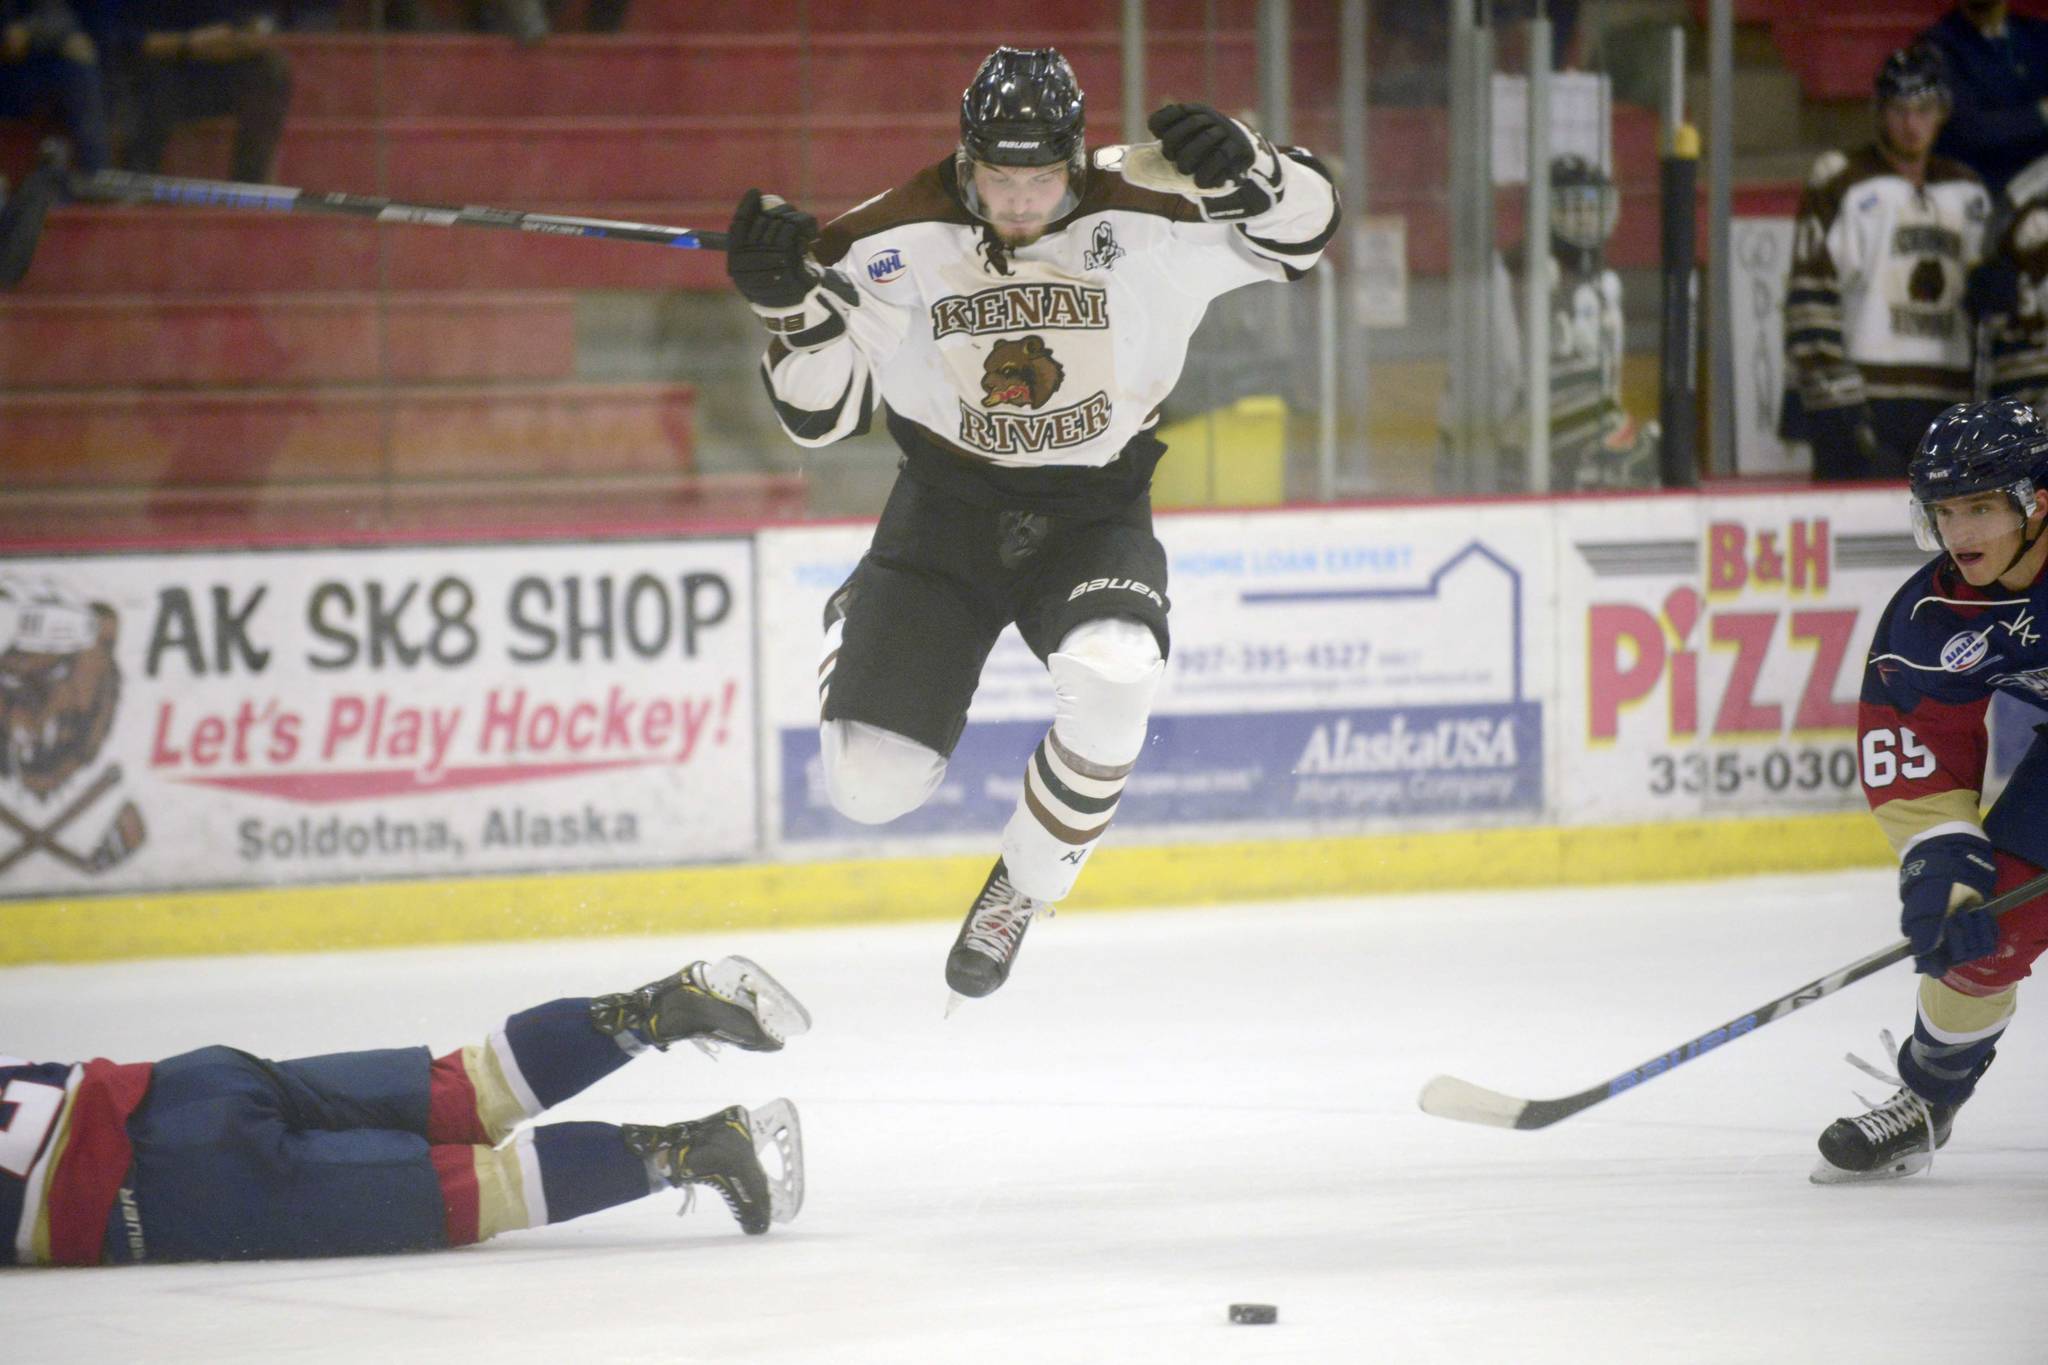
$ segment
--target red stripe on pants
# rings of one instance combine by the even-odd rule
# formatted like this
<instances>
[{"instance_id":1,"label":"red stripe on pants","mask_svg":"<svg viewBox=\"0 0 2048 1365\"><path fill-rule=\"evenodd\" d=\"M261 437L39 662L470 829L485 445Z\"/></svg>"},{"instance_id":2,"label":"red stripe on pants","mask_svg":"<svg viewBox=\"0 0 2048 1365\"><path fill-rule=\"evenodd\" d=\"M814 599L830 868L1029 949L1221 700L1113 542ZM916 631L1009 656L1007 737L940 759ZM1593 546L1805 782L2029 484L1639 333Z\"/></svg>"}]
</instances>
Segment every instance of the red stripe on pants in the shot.
<instances>
[{"instance_id":1,"label":"red stripe on pants","mask_svg":"<svg viewBox=\"0 0 2048 1365\"><path fill-rule=\"evenodd\" d=\"M430 1072L429 1111L426 1136L431 1143L493 1144L481 1121L475 1087L463 1063L460 1051L433 1060Z\"/></svg>"},{"instance_id":2,"label":"red stripe on pants","mask_svg":"<svg viewBox=\"0 0 2048 1365\"><path fill-rule=\"evenodd\" d=\"M479 1240L479 1192L474 1150L470 1145L432 1145L430 1152L440 1186L444 1205L444 1225L447 1245L451 1247L472 1244Z\"/></svg>"}]
</instances>

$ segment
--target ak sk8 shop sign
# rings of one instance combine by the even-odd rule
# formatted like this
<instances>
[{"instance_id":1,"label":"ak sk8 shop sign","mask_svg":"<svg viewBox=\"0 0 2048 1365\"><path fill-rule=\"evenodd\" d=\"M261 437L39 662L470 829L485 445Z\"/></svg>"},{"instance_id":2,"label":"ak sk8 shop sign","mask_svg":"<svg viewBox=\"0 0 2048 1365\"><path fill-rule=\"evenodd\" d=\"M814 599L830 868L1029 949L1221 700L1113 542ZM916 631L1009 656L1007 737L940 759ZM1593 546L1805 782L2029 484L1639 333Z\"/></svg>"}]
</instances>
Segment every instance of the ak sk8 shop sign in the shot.
<instances>
[{"instance_id":1,"label":"ak sk8 shop sign","mask_svg":"<svg viewBox=\"0 0 2048 1365\"><path fill-rule=\"evenodd\" d=\"M744 539L569 546L511 546L87 558L0 562L0 621L12 642L0 657L7 759L0 767L0 825L17 843L0 857L0 895L26 895L85 886L164 887L667 863L739 855L755 847L752 550Z\"/></svg>"}]
</instances>

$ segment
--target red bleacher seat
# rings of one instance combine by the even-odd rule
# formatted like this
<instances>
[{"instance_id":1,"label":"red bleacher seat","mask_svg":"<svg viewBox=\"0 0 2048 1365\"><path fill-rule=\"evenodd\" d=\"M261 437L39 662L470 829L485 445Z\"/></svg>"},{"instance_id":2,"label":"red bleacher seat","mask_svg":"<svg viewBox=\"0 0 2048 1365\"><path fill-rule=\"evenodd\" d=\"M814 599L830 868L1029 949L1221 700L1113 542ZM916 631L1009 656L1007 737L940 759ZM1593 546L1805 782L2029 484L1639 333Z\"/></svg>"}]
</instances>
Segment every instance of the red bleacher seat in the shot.
<instances>
[{"instance_id":1,"label":"red bleacher seat","mask_svg":"<svg viewBox=\"0 0 2048 1365\"><path fill-rule=\"evenodd\" d=\"M574 374L575 298L569 293L310 294L181 296L113 295L55 298L32 296L0 303L0 373L11 388L46 388L309 384L569 379Z\"/></svg>"},{"instance_id":2,"label":"red bleacher seat","mask_svg":"<svg viewBox=\"0 0 2048 1365\"><path fill-rule=\"evenodd\" d=\"M473 118L563 117L596 114L656 118L696 115L781 115L789 111L789 92L799 88L803 63L802 45L792 39L734 35L666 34L597 38L565 33L527 51L509 51L505 38L482 35L391 36L345 33L328 35L290 35L280 40L294 71L293 119L451 116Z\"/></svg>"},{"instance_id":3,"label":"red bleacher seat","mask_svg":"<svg viewBox=\"0 0 2048 1365\"><path fill-rule=\"evenodd\" d=\"M1001 41L1016 46L1042 46L1050 36L1088 29L1116 31L1122 19L1119 8L1102 0L1036 0L1027 13L998 15L992 11L966 15L954 0L899 0L884 6L865 0L752 0L747 5L713 6L697 0L632 0L625 19L628 31L698 33L738 32L823 34L857 32L899 35L977 30L986 41L984 51ZM1196 30L1212 20L1219 28L1249 30L1257 23L1259 0L1149 0L1144 14L1149 31ZM1334 7L1319 5L1299 8L1323 11Z\"/></svg>"},{"instance_id":4,"label":"red bleacher seat","mask_svg":"<svg viewBox=\"0 0 2048 1365\"><path fill-rule=\"evenodd\" d=\"M1892 52L1910 45L1931 20L1926 17L1888 13L1830 13L1822 11L1790 16L1772 23L1771 35L1788 68L1798 75L1806 97L1817 100L1866 100L1871 98L1873 81L1885 58Z\"/></svg>"},{"instance_id":5,"label":"red bleacher seat","mask_svg":"<svg viewBox=\"0 0 2048 1365\"><path fill-rule=\"evenodd\" d=\"M112 389L84 392L0 393L0 479L9 491L324 482L416 481L465 477L512 481L527 476L580 476L599 484L608 475L678 474L691 469L694 390L682 384L563 384L547 386L405 386L377 389L212 389L188 392Z\"/></svg>"}]
</instances>

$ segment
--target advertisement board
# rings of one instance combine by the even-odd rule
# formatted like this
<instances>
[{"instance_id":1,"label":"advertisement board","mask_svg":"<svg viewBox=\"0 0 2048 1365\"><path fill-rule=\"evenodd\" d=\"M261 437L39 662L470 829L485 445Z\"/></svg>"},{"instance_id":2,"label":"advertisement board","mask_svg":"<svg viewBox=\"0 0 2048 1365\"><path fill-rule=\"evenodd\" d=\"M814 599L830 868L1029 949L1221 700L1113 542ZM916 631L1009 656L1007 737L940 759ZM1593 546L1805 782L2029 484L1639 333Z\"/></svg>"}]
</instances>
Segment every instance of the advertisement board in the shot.
<instances>
[{"instance_id":1,"label":"advertisement board","mask_svg":"<svg viewBox=\"0 0 2048 1365\"><path fill-rule=\"evenodd\" d=\"M0 896L652 865L744 856L757 848L753 568L748 539L661 542L90 556L0 562Z\"/></svg>"},{"instance_id":2,"label":"advertisement board","mask_svg":"<svg viewBox=\"0 0 2048 1365\"><path fill-rule=\"evenodd\" d=\"M1539 505L1313 512L1161 515L1157 530L1168 551L1173 644L1145 752L1127 785L1118 828L1217 838L1229 830L1361 831L1405 824L1540 819L1545 801L1546 685L1551 673L1549 513ZM823 603L859 560L868 527L768 531L760 541L768 827L780 847L825 851L998 831L1015 804L1026 760L1051 719L1051 689L1044 667L1010 631L993 652L942 787L925 806L878 832L851 824L829 807L818 754L816 678Z\"/></svg>"},{"instance_id":3,"label":"advertisement board","mask_svg":"<svg viewBox=\"0 0 2048 1365\"><path fill-rule=\"evenodd\" d=\"M1862 809L1855 741L1856 705L1865 656L1878 613L1913 569L1926 560L1908 532L1904 489L1703 496L1558 504L1562 731L1559 812L1566 824L1609 823L1699 816Z\"/></svg>"}]
</instances>

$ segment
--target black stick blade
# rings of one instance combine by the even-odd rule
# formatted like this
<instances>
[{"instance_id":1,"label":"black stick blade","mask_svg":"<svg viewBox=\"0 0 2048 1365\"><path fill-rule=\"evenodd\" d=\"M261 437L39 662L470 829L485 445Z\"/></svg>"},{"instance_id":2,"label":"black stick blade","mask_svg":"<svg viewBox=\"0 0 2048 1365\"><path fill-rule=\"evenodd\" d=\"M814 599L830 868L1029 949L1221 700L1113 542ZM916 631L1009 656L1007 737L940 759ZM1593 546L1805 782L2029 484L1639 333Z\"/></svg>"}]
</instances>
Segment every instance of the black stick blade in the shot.
<instances>
[{"instance_id":1,"label":"black stick blade","mask_svg":"<svg viewBox=\"0 0 2048 1365\"><path fill-rule=\"evenodd\" d=\"M10 289L21 281L31 265L48 210L62 193L66 158L61 142L44 142L37 163L0 207L0 289Z\"/></svg>"}]
</instances>

